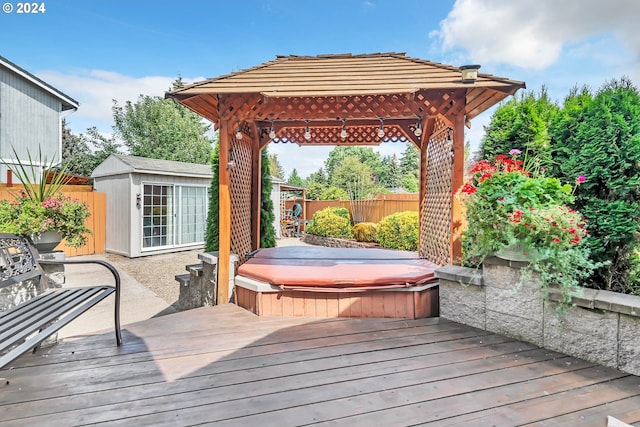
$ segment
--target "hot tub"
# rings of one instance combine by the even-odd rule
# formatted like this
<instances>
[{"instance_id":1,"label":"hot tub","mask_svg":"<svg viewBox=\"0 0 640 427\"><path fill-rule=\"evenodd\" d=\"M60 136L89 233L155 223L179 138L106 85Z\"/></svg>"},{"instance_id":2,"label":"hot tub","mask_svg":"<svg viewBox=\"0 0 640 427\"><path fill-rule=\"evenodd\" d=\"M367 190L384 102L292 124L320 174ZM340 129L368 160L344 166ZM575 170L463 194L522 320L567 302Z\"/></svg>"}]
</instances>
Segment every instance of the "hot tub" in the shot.
<instances>
[{"instance_id":1,"label":"hot tub","mask_svg":"<svg viewBox=\"0 0 640 427\"><path fill-rule=\"evenodd\" d=\"M259 315L330 317L394 317L409 318L432 317L438 315L438 288L434 273L438 266L418 257L417 253L373 248L331 248L323 247L292 246L288 247L261 249L239 268L235 281L235 300L237 304Z\"/></svg>"}]
</instances>

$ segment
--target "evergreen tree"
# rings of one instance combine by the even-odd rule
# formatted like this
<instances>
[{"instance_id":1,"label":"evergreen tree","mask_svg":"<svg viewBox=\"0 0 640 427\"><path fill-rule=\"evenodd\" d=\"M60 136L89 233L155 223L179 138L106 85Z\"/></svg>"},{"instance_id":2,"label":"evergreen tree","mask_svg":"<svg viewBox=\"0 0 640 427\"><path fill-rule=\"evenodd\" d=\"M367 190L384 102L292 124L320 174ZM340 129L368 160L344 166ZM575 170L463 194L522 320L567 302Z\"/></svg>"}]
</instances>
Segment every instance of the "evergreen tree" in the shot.
<instances>
[{"instance_id":1,"label":"evergreen tree","mask_svg":"<svg viewBox=\"0 0 640 427\"><path fill-rule=\"evenodd\" d=\"M287 181L288 184L298 186L305 186L305 182L304 181L299 175L296 168L294 168L291 173Z\"/></svg>"},{"instance_id":2,"label":"evergreen tree","mask_svg":"<svg viewBox=\"0 0 640 427\"><path fill-rule=\"evenodd\" d=\"M385 156L382 160L384 173L381 177L380 184L387 188L400 188L402 185L402 176L400 172L400 167L396 153L390 156Z\"/></svg>"},{"instance_id":3,"label":"evergreen tree","mask_svg":"<svg viewBox=\"0 0 640 427\"><path fill-rule=\"evenodd\" d=\"M325 185L329 182L328 181L326 174L323 168L319 168L318 171L314 172L310 174L306 181L310 185L313 183L322 184L320 185Z\"/></svg>"},{"instance_id":4,"label":"evergreen tree","mask_svg":"<svg viewBox=\"0 0 640 427\"><path fill-rule=\"evenodd\" d=\"M271 198L272 185L269 156L266 148L261 153L262 159L261 182L261 198L260 221L260 247L263 248L275 247L276 243L274 224L274 218L275 220L273 202Z\"/></svg>"},{"instance_id":5,"label":"evergreen tree","mask_svg":"<svg viewBox=\"0 0 640 427\"><path fill-rule=\"evenodd\" d=\"M637 241L638 225L640 221L640 94L627 78L607 83L591 101L587 91L573 91L565 102L565 109L552 127L555 144L563 148L556 150L556 162L562 180L571 182L582 173L587 179L575 191L575 208L583 214L588 222L589 235L586 240L594 260L609 263L598 269L592 279L592 287L625 292L629 285L630 259Z\"/></svg>"},{"instance_id":6,"label":"evergreen tree","mask_svg":"<svg viewBox=\"0 0 640 427\"><path fill-rule=\"evenodd\" d=\"M209 205L207 220L207 227L205 235L205 251L208 252L219 251L219 144L215 144L211 157L210 162L213 174L211 182Z\"/></svg>"},{"instance_id":7,"label":"evergreen tree","mask_svg":"<svg viewBox=\"0 0 640 427\"><path fill-rule=\"evenodd\" d=\"M271 172L272 176L276 177L283 180L285 179L285 172L278 159L277 154L269 154L268 157L269 168Z\"/></svg>"},{"instance_id":8,"label":"evergreen tree","mask_svg":"<svg viewBox=\"0 0 640 427\"><path fill-rule=\"evenodd\" d=\"M420 153L418 149L413 143L407 142L405 149L400 160L400 172L401 176L405 175L410 174L414 175L416 179L419 179L420 163Z\"/></svg>"},{"instance_id":9,"label":"evergreen tree","mask_svg":"<svg viewBox=\"0 0 640 427\"><path fill-rule=\"evenodd\" d=\"M559 112L559 107L549 99L547 89L543 87L539 94L529 91L500 105L492 117L481 143L480 154L482 159L491 159L500 154L508 154L511 149L519 149L529 157L537 159L540 167L550 167L552 163L552 151L550 143L549 126Z\"/></svg>"}]
</instances>

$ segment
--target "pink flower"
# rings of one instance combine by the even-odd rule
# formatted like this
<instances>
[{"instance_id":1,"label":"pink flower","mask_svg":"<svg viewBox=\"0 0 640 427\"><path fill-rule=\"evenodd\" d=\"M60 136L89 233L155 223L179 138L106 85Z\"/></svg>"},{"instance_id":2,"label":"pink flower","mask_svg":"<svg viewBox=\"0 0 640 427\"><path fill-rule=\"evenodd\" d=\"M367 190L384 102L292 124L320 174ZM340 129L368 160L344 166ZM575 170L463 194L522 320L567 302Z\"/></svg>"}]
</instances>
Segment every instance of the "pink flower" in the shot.
<instances>
[{"instance_id":1,"label":"pink flower","mask_svg":"<svg viewBox=\"0 0 640 427\"><path fill-rule=\"evenodd\" d=\"M521 154L521 150L517 149L511 149L509 152L510 155L512 156L516 156Z\"/></svg>"},{"instance_id":2,"label":"pink flower","mask_svg":"<svg viewBox=\"0 0 640 427\"><path fill-rule=\"evenodd\" d=\"M576 178L576 184L578 184L578 185L585 182L586 180L586 179L585 175L581 174Z\"/></svg>"}]
</instances>

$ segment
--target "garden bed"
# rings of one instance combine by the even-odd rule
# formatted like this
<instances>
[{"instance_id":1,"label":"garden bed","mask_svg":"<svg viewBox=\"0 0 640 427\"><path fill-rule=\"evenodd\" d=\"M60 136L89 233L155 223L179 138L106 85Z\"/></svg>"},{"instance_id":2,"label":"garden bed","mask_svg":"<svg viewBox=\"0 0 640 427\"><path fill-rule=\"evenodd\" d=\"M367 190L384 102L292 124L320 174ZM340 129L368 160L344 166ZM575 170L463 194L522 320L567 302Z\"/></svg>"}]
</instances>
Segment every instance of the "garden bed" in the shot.
<instances>
[{"instance_id":1,"label":"garden bed","mask_svg":"<svg viewBox=\"0 0 640 427\"><path fill-rule=\"evenodd\" d=\"M319 236L311 234L304 234L301 240L305 243L313 245L320 246L339 248L378 248L381 246L377 243L369 242L359 242L353 239L336 238Z\"/></svg>"}]
</instances>

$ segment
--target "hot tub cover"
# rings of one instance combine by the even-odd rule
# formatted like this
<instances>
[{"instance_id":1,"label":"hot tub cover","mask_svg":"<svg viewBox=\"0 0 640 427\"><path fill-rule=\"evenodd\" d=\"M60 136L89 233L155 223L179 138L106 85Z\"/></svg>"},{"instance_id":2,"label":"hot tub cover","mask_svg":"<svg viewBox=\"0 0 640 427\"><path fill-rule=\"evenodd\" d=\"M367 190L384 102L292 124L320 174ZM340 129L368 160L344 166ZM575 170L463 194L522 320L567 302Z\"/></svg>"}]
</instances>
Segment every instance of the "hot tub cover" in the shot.
<instances>
[{"instance_id":1,"label":"hot tub cover","mask_svg":"<svg viewBox=\"0 0 640 427\"><path fill-rule=\"evenodd\" d=\"M238 274L259 281L282 287L325 287L338 288L347 287L351 288L366 287L404 287L424 284L435 280L434 272L439 266L419 257L416 253L411 252L372 248L338 248L295 246L261 249L251 258L239 267Z\"/></svg>"}]
</instances>

